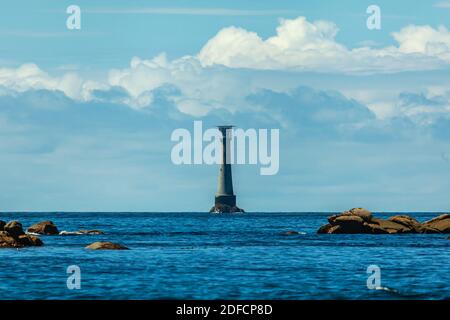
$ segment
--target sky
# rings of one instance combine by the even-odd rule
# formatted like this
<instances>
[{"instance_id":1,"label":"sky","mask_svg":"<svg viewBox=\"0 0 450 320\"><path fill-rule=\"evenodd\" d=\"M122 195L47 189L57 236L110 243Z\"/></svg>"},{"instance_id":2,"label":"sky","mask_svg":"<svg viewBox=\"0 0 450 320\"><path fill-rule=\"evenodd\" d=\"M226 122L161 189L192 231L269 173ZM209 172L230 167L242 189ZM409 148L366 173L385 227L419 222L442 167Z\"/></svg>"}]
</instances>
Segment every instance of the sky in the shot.
<instances>
[{"instance_id":1,"label":"sky","mask_svg":"<svg viewBox=\"0 0 450 320\"><path fill-rule=\"evenodd\" d=\"M208 211L213 204L218 168L214 165L175 165L171 160L171 133L178 128L193 130L194 121L202 120L205 128L229 122L243 129L275 128L280 130L280 170L275 176L261 176L258 165L233 165L234 187L239 206L249 211L340 211L361 206L374 211L408 212L417 211L450 211L450 163L450 1L260 1L65 1L57 0L29 1L18 0L4 5L0 14L0 188L0 211ZM81 8L81 30L69 30L66 24L70 4ZM367 7L376 4L381 12L381 29L371 30L367 26Z\"/></svg>"}]
</instances>

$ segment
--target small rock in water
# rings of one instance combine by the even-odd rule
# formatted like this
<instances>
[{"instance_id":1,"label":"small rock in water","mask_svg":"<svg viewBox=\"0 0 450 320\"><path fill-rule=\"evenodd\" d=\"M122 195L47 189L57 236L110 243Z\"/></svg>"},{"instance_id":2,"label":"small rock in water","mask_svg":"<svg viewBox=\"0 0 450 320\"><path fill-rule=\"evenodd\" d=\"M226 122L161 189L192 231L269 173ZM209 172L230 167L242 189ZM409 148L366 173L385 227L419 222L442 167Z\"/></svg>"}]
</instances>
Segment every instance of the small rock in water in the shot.
<instances>
[{"instance_id":1,"label":"small rock in water","mask_svg":"<svg viewBox=\"0 0 450 320\"><path fill-rule=\"evenodd\" d=\"M80 230L78 231L80 234L97 235L102 235L105 233L99 230Z\"/></svg>"},{"instance_id":2,"label":"small rock in water","mask_svg":"<svg viewBox=\"0 0 450 320\"><path fill-rule=\"evenodd\" d=\"M4 231L4 227L6 224L6 222L1 220L0 221L0 231Z\"/></svg>"},{"instance_id":3,"label":"small rock in water","mask_svg":"<svg viewBox=\"0 0 450 320\"><path fill-rule=\"evenodd\" d=\"M60 232L59 235L67 236L78 235L82 234L77 231L66 231L64 230Z\"/></svg>"},{"instance_id":4,"label":"small rock in water","mask_svg":"<svg viewBox=\"0 0 450 320\"><path fill-rule=\"evenodd\" d=\"M110 242L95 242L91 244L85 247L85 248L93 250L128 250L130 249L122 245Z\"/></svg>"},{"instance_id":5,"label":"small rock in water","mask_svg":"<svg viewBox=\"0 0 450 320\"><path fill-rule=\"evenodd\" d=\"M62 231L58 234L61 235L98 235L102 235L105 233L99 230L79 230L77 231L72 232L70 231Z\"/></svg>"},{"instance_id":6,"label":"small rock in water","mask_svg":"<svg viewBox=\"0 0 450 320\"><path fill-rule=\"evenodd\" d=\"M58 228L56 226L52 221L43 221L33 225L27 229L27 232L36 234L47 235L55 235L59 234Z\"/></svg>"},{"instance_id":7,"label":"small rock in water","mask_svg":"<svg viewBox=\"0 0 450 320\"><path fill-rule=\"evenodd\" d=\"M297 235L301 234L297 231L293 230L290 230L288 231L280 233L283 235Z\"/></svg>"}]
</instances>

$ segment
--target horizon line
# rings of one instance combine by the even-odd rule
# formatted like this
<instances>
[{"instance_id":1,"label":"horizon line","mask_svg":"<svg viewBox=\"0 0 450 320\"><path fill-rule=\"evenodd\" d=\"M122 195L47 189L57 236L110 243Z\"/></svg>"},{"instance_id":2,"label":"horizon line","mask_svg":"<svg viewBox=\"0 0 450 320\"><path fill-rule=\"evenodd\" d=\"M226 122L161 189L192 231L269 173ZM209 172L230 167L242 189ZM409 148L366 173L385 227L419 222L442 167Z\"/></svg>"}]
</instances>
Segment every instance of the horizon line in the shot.
<instances>
[{"instance_id":1,"label":"horizon line","mask_svg":"<svg viewBox=\"0 0 450 320\"><path fill-rule=\"evenodd\" d=\"M204 213L216 215L232 215L236 213L229 213L215 214L208 211L68 211L62 210L50 211L46 211L38 210L40 211L22 210L17 211L11 210L3 210L5 211L0 211L0 213L6 214L23 213L35 213L50 214L77 213L110 214L118 213L121 214L137 213L141 214L150 213L176 213L174 214L183 213L197 213L202 214ZM301 213L322 214L329 213L340 213L344 211L338 211L246 211L238 214L257 213ZM419 211L397 210L393 211L373 211L369 210L370 212L375 213L436 213L445 213L450 212L450 210L424 211L423 210Z\"/></svg>"}]
</instances>

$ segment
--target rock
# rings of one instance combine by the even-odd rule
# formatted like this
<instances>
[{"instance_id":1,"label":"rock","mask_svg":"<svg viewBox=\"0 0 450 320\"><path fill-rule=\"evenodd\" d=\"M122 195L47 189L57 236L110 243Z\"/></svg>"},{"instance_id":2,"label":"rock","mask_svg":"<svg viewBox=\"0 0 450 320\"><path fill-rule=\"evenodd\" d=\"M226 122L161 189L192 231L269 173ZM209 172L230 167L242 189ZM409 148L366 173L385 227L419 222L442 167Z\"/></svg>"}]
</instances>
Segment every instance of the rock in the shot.
<instances>
[{"instance_id":1,"label":"rock","mask_svg":"<svg viewBox=\"0 0 450 320\"><path fill-rule=\"evenodd\" d=\"M4 231L0 231L0 247L7 248L16 248L23 247L23 245L18 242L15 238L11 236L8 232Z\"/></svg>"},{"instance_id":2,"label":"rock","mask_svg":"<svg viewBox=\"0 0 450 320\"><path fill-rule=\"evenodd\" d=\"M343 234L345 233L343 229L340 225L334 225L336 226L332 226L329 228L327 233L332 234Z\"/></svg>"},{"instance_id":3,"label":"rock","mask_svg":"<svg viewBox=\"0 0 450 320\"><path fill-rule=\"evenodd\" d=\"M321 226L317 232L317 233L321 234L325 234L330 233L329 231L332 227L332 225L331 224L327 224L322 226Z\"/></svg>"},{"instance_id":4,"label":"rock","mask_svg":"<svg viewBox=\"0 0 450 320\"><path fill-rule=\"evenodd\" d=\"M450 233L450 214L443 214L423 223L423 227L424 226L438 230L442 233Z\"/></svg>"},{"instance_id":5,"label":"rock","mask_svg":"<svg viewBox=\"0 0 450 320\"><path fill-rule=\"evenodd\" d=\"M386 233L388 232L376 224L369 224L365 222L360 223L353 221L346 221L345 223L332 225L328 224L321 226L317 232L317 233L322 234L379 234Z\"/></svg>"},{"instance_id":6,"label":"rock","mask_svg":"<svg viewBox=\"0 0 450 320\"><path fill-rule=\"evenodd\" d=\"M427 226L423 225L422 224L421 232L419 233L430 234L437 234L444 233L446 232L441 232L441 231L432 227Z\"/></svg>"},{"instance_id":7,"label":"rock","mask_svg":"<svg viewBox=\"0 0 450 320\"><path fill-rule=\"evenodd\" d=\"M97 235L102 235L105 233L99 230L80 230L78 231L80 234Z\"/></svg>"},{"instance_id":8,"label":"rock","mask_svg":"<svg viewBox=\"0 0 450 320\"><path fill-rule=\"evenodd\" d=\"M58 234L61 235L66 235L64 236L71 235L102 235L105 233L99 230L80 230L78 231L73 231L75 232L67 231L62 231Z\"/></svg>"},{"instance_id":9,"label":"rock","mask_svg":"<svg viewBox=\"0 0 450 320\"><path fill-rule=\"evenodd\" d=\"M423 224L408 215L398 215L390 217L386 220L373 217L371 212L362 208L355 208L345 212L331 216L327 219L329 223L319 228L318 233L333 233L356 234L360 233L371 234L391 234L414 233L450 233L450 214L444 214L428 221Z\"/></svg>"},{"instance_id":10,"label":"rock","mask_svg":"<svg viewBox=\"0 0 450 320\"><path fill-rule=\"evenodd\" d=\"M19 236L18 241L20 243L24 246L42 246L43 244L43 242L36 236L26 234Z\"/></svg>"},{"instance_id":11,"label":"rock","mask_svg":"<svg viewBox=\"0 0 450 320\"><path fill-rule=\"evenodd\" d=\"M397 216L392 216L387 219L387 220L397 224L403 226L403 228L398 228L396 225L393 229L397 232L395 233L422 233L423 228L421 223L415 219L407 215L395 215ZM385 225L387 225L386 222Z\"/></svg>"},{"instance_id":12,"label":"rock","mask_svg":"<svg viewBox=\"0 0 450 320\"><path fill-rule=\"evenodd\" d=\"M450 240L450 236L446 238L448 239L446 240Z\"/></svg>"},{"instance_id":13,"label":"rock","mask_svg":"<svg viewBox=\"0 0 450 320\"><path fill-rule=\"evenodd\" d=\"M242 209L236 206L231 206L223 204L217 204L210 209L210 213L243 213L246 212Z\"/></svg>"},{"instance_id":14,"label":"rock","mask_svg":"<svg viewBox=\"0 0 450 320\"><path fill-rule=\"evenodd\" d=\"M382 228L379 224L375 223L366 223L365 221L364 226L366 233L375 234L389 234L389 233L386 229Z\"/></svg>"},{"instance_id":15,"label":"rock","mask_svg":"<svg viewBox=\"0 0 450 320\"><path fill-rule=\"evenodd\" d=\"M294 230L288 230L290 231L283 232L280 234L285 235L299 235L300 233Z\"/></svg>"},{"instance_id":16,"label":"rock","mask_svg":"<svg viewBox=\"0 0 450 320\"><path fill-rule=\"evenodd\" d=\"M358 216L360 217L367 222L371 221L373 215L372 214L369 210L362 208L354 208L348 211L348 213L352 215Z\"/></svg>"},{"instance_id":17,"label":"rock","mask_svg":"<svg viewBox=\"0 0 450 320\"><path fill-rule=\"evenodd\" d=\"M335 229L331 228L330 231L333 233L355 234L360 234L367 233L367 232L366 228L363 223L361 223L354 221L347 221L344 223L340 223L336 226L340 227Z\"/></svg>"},{"instance_id":18,"label":"rock","mask_svg":"<svg viewBox=\"0 0 450 320\"><path fill-rule=\"evenodd\" d=\"M402 225L410 229L416 229L420 227L421 225L417 220L409 216L405 215L397 215L395 216L389 217L388 220Z\"/></svg>"},{"instance_id":19,"label":"rock","mask_svg":"<svg viewBox=\"0 0 450 320\"><path fill-rule=\"evenodd\" d=\"M1 220L0 221L0 231L4 231L4 227L6 224L6 222Z\"/></svg>"},{"instance_id":20,"label":"rock","mask_svg":"<svg viewBox=\"0 0 450 320\"><path fill-rule=\"evenodd\" d=\"M8 232L8 234L15 238L19 237L19 236L24 234L23 228L21 223L17 221L10 221L3 227L4 231Z\"/></svg>"},{"instance_id":21,"label":"rock","mask_svg":"<svg viewBox=\"0 0 450 320\"><path fill-rule=\"evenodd\" d=\"M322 226L318 231L318 233L338 233L343 234L347 233L350 234L371 233L371 229L375 231L374 227L370 229L368 225L372 220L372 213L366 209L360 208L354 208L339 214L334 215L328 218L329 224Z\"/></svg>"},{"instance_id":22,"label":"rock","mask_svg":"<svg viewBox=\"0 0 450 320\"><path fill-rule=\"evenodd\" d=\"M370 222L372 218L372 213L369 211L363 208L354 208L352 209L336 215L334 215L328 218L329 224L333 224L335 219L347 216L348 217L357 217L363 220L363 221Z\"/></svg>"},{"instance_id":23,"label":"rock","mask_svg":"<svg viewBox=\"0 0 450 320\"><path fill-rule=\"evenodd\" d=\"M91 244L85 247L85 248L93 250L129 250L128 248L122 245L113 243L111 242L95 242Z\"/></svg>"},{"instance_id":24,"label":"rock","mask_svg":"<svg viewBox=\"0 0 450 320\"><path fill-rule=\"evenodd\" d=\"M27 232L32 233L46 235L52 235L59 234L59 232L55 224L51 221L43 221L33 225L27 229Z\"/></svg>"},{"instance_id":25,"label":"rock","mask_svg":"<svg viewBox=\"0 0 450 320\"><path fill-rule=\"evenodd\" d=\"M412 233L411 229L403 225L393 221L376 218L372 218L372 223L377 225L388 233L390 234L405 233Z\"/></svg>"},{"instance_id":26,"label":"rock","mask_svg":"<svg viewBox=\"0 0 450 320\"><path fill-rule=\"evenodd\" d=\"M5 225L5 230L0 232L0 247L7 248L20 248L30 246L41 246L44 244L38 237L26 234L23 233L22 226L19 221L12 221Z\"/></svg>"},{"instance_id":27,"label":"rock","mask_svg":"<svg viewBox=\"0 0 450 320\"><path fill-rule=\"evenodd\" d=\"M425 222L423 223L426 224L434 223L436 222L448 219L450 218L450 214L444 214L440 215Z\"/></svg>"},{"instance_id":28,"label":"rock","mask_svg":"<svg viewBox=\"0 0 450 320\"><path fill-rule=\"evenodd\" d=\"M361 225L365 222L364 221L361 217L357 216L348 215L341 215L343 216L339 216L334 219L333 220L333 224L348 225L346 224L353 225Z\"/></svg>"},{"instance_id":29,"label":"rock","mask_svg":"<svg viewBox=\"0 0 450 320\"><path fill-rule=\"evenodd\" d=\"M82 234L77 231L66 231L64 230L60 232L59 235L64 236L68 236L78 235Z\"/></svg>"},{"instance_id":30,"label":"rock","mask_svg":"<svg viewBox=\"0 0 450 320\"><path fill-rule=\"evenodd\" d=\"M364 220L359 216L353 215L341 215L343 216L339 216L334 219L332 224L335 226L339 226L339 228L331 228L329 232L338 233L358 234L359 233L367 233Z\"/></svg>"},{"instance_id":31,"label":"rock","mask_svg":"<svg viewBox=\"0 0 450 320\"><path fill-rule=\"evenodd\" d=\"M383 228L388 231L388 233L392 234L399 233L428 233L426 234L435 233L441 233L440 231L432 227L422 224L415 219L409 216L403 215L395 216L388 218L388 220L378 219L372 219L375 221Z\"/></svg>"}]
</instances>

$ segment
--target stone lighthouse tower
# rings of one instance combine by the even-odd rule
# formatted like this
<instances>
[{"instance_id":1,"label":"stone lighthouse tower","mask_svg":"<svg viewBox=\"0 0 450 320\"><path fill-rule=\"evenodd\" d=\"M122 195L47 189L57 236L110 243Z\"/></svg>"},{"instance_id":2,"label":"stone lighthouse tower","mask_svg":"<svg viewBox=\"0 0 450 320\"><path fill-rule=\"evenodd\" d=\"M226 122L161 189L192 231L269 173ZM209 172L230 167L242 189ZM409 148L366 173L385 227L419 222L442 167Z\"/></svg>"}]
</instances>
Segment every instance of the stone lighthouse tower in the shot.
<instances>
[{"instance_id":1,"label":"stone lighthouse tower","mask_svg":"<svg viewBox=\"0 0 450 320\"><path fill-rule=\"evenodd\" d=\"M236 197L234 194L233 189L232 174L230 152L230 145L232 130L232 126L217 126L222 135L222 154L220 168L219 167L218 185L217 192L215 196L215 206L209 211L216 213L224 213L245 212L236 206Z\"/></svg>"}]
</instances>

